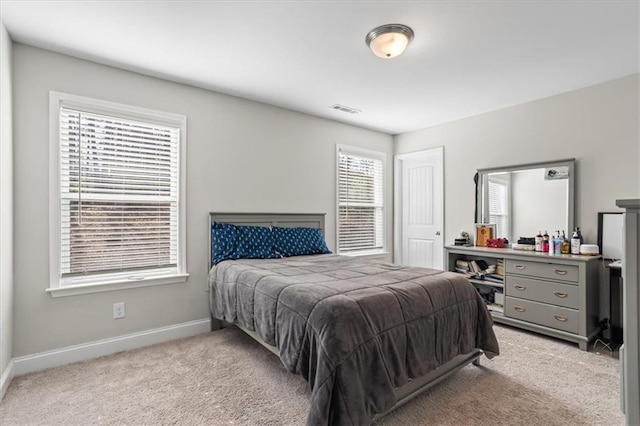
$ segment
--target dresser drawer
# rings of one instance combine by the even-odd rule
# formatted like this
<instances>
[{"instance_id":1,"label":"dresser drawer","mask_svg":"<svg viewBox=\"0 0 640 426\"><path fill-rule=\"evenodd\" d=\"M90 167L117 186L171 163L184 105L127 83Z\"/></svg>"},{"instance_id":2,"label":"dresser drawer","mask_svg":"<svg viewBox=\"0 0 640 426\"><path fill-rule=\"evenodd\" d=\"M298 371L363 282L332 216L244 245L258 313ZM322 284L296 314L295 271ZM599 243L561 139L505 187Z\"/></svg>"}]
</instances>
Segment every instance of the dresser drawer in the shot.
<instances>
[{"instance_id":1,"label":"dresser drawer","mask_svg":"<svg viewBox=\"0 0 640 426\"><path fill-rule=\"evenodd\" d=\"M505 299L505 308L504 312L506 316L517 319L561 330L572 333L578 333L579 328L578 321L579 315L577 310L570 309L526 300L507 296Z\"/></svg>"},{"instance_id":2,"label":"dresser drawer","mask_svg":"<svg viewBox=\"0 0 640 426\"><path fill-rule=\"evenodd\" d=\"M511 273L536 277L541 278L547 278L551 279L578 283L578 267L574 265L556 264L518 260L507 259L505 262L505 271L507 275Z\"/></svg>"},{"instance_id":3,"label":"dresser drawer","mask_svg":"<svg viewBox=\"0 0 640 426\"><path fill-rule=\"evenodd\" d=\"M528 300L541 302L574 309L579 309L579 287L575 285L544 281L508 275L505 282L506 290L506 295Z\"/></svg>"}]
</instances>

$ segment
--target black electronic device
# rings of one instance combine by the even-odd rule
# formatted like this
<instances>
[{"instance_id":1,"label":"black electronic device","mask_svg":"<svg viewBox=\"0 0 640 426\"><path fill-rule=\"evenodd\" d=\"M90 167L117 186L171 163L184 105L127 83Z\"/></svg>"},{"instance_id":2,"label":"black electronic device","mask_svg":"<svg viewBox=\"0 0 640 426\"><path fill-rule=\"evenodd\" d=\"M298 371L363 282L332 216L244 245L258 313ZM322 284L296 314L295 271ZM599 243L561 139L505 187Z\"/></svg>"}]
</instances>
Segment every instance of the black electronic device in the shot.
<instances>
[{"instance_id":1,"label":"black electronic device","mask_svg":"<svg viewBox=\"0 0 640 426\"><path fill-rule=\"evenodd\" d=\"M614 260L622 258L623 247L622 243L623 235L623 216L622 212L598 212L598 225L597 244L604 259L612 259Z\"/></svg>"},{"instance_id":2,"label":"black electronic device","mask_svg":"<svg viewBox=\"0 0 640 426\"><path fill-rule=\"evenodd\" d=\"M520 237L517 241L518 244L531 245L535 245L535 237Z\"/></svg>"}]
</instances>

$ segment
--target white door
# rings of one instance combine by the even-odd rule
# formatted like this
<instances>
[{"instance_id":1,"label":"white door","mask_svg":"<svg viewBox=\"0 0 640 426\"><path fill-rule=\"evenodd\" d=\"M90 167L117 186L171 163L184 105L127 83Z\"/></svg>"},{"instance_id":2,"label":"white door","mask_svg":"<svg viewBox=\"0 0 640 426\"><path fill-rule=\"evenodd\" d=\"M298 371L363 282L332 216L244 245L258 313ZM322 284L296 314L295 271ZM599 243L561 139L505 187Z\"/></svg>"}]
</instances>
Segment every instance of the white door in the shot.
<instances>
[{"instance_id":1,"label":"white door","mask_svg":"<svg viewBox=\"0 0 640 426\"><path fill-rule=\"evenodd\" d=\"M444 205L443 194L443 147L423 151L395 156L396 227L395 262L404 265L443 269L443 209Z\"/></svg>"}]
</instances>

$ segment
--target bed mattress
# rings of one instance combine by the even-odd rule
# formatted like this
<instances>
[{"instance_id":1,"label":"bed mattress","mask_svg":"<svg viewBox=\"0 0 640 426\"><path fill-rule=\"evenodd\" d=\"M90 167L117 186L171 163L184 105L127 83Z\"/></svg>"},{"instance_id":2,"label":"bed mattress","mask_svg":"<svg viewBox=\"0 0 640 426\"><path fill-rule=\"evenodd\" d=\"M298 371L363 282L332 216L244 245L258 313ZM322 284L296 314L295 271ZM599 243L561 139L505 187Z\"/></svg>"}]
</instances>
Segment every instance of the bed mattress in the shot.
<instances>
[{"instance_id":1,"label":"bed mattress","mask_svg":"<svg viewBox=\"0 0 640 426\"><path fill-rule=\"evenodd\" d=\"M396 403L393 390L436 369L458 355L480 348L490 357L497 355L499 350L489 313L474 287L463 277L454 273L422 268L406 267L357 258L333 255L316 255L266 260L245 259L222 262L212 268L209 275L211 313L214 318L241 325L254 332L265 342L277 348L282 363L289 371L302 375L309 383L311 395L307 424L369 424L376 414L386 411Z\"/></svg>"}]
</instances>

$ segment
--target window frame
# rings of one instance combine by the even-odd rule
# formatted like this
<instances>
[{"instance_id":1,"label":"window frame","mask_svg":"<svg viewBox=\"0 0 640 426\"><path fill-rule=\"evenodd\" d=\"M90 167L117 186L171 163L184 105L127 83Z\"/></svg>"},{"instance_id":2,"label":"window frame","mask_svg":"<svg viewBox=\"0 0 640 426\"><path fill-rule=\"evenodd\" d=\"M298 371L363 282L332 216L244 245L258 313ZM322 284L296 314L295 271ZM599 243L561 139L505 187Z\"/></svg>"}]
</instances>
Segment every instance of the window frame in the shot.
<instances>
[{"instance_id":1,"label":"window frame","mask_svg":"<svg viewBox=\"0 0 640 426\"><path fill-rule=\"evenodd\" d=\"M157 285L185 282L189 275L186 270L186 210L185 206L186 182L186 169L185 165L187 134L187 116L139 107L95 99L53 91L49 91L49 160L50 164L49 177L50 182L49 193L49 260L50 272L49 287L45 290L53 297L67 296ZM179 128L177 204L178 218L178 262L175 272L144 270L136 272L135 278L131 272L97 274L90 277L76 277L63 279L61 273L61 199L61 160L60 115L62 107L92 113L172 127Z\"/></svg>"},{"instance_id":2,"label":"window frame","mask_svg":"<svg viewBox=\"0 0 640 426\"><path fill-rule=\"evenodd\" d=\"M384 152L340 144L336 144L335 164L336 168L336 191L335 195L336 205L336 227L335 231L336 239L336 253L340 255L353 256L386 255L388 242L387 233L387 213L388 208L387 185L387 154ZM381 231L382 241L382 248L377 248L345 251L341 251L340 246L340 185L339 181L340 177L340 156L341 152L344 154L364 157L382 161L382 176L381 189L382 209L381 213L382 217L382 227Z\"/></svg>"}]
</instances>

